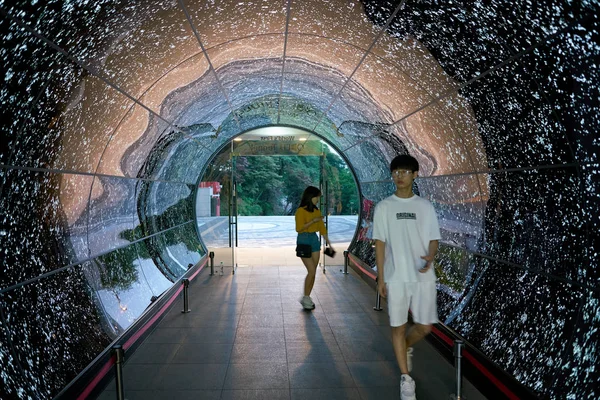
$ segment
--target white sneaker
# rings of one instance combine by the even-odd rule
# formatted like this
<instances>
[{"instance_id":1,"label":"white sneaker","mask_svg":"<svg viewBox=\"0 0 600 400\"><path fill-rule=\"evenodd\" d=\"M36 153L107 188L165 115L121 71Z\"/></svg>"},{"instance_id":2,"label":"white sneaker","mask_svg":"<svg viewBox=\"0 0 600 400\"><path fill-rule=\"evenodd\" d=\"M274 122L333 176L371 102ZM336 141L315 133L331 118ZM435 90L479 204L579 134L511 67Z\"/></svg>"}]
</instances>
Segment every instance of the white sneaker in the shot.
<instances>
[{"instance_id":1,"label":"white sneaker","mask_svg":"<svg viewBox=\"0 0 600 400\"><path fill-rule=\"evenodd\" d=\"M312 310L315 309L315 305L311 298L308 296L303 296L300 302L304 309L308 310Z\"/></svg>"},{"instance_id":2,"label":"white sneaker","mask_svg":"<svg viewBox=\"0 0 600 400\"><path fill-rule=\"evenodd\" d=\"M400 389L401 400L416 400L415 389L415 383L413 379L408 375L403 374L401 378Z\"/></svg>"},{"instance_id":3,"label":"white sneaker","mask_svg":"<svg viewBox=\"0 0 600 400\"><path fill-rule=\"evenodd\" d=\"M412 358L413 353L413 349L412 347L408 347L407 350L407 366L409 374L411 372L412 372L413 367Z\"/></svg>"}]
</instances>

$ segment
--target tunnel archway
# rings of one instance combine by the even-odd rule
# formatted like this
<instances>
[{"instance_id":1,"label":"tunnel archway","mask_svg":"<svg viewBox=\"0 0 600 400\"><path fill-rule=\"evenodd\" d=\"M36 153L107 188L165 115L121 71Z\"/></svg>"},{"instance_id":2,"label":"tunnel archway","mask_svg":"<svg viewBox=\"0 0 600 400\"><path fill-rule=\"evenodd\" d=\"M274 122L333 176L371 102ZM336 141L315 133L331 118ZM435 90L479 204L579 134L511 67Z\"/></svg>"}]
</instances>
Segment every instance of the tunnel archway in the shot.
<instances>
[{"instance_id":1,"label":"tunnel archway","mask_svg":"<svg viewBox=\"0 0 600 400\"><path fill-rule=\"evenodd\" d=\"M600 214L598 116L598 3L529 2L447 3L415 1L264 1L251 2L145 2L141 4L105 1L92 8L84 3L0 4L1 56L6 68L0 99L5 117L1 122L0 181L2 272L0 283L0 362L7 396L49 397L55 395L139 315L173 281L204 255L194 238L192 194L204 160L239 132L273 123L303 127L327 138L354 162L363 197L372 204L390 191L387 163L403 144L424 166L419 192L433 202L442 222L444 241L439 267L447 279L439 284L440 313L445 323L515 379L542 397L594 397L598 338L598 230ZM369 262L368 247L358 252Z\"/></svg>"},{"instance_id":2,"label":"tunnel archway","mask_svg":"<svg viewBox=\"0 0 600 400\"><path fill-rule=\"evenodd\" d=\"M199 177L198 191L202 193L203 205L197 204L198 225L200 240L204 246L214 252L216 264L223 261L225 266L230 267L240 264L246 266L258 263L262 265L302 265L294 253L296 234L293 224L293 216L304 188L309 185L320 187L323 194L321 205L331 239L341 256L355 238L358 231L357 216L360 212L360 189L357 176L352 164L335 145L315 132L292 126L268 125L241 132L222 145L205 164ZM256 174L257 162L249 162L258 158L277 160L278 168L271 164L266 169L260 168L261 179L251 178ZM247 183L260 186L260 201L247 195L244 188ZM264 232L249 233L250 226L248 221L253 221L252 226L264 225L269 228ZM264 248L278 249L277 254L287 254L286 258L273 257L273 251L264 252ZM249 209L237 209L241 200L243 206L250 199ZM236 199L231 198L231 186L236 184ZM330 260L330 265L336 265L344 261ZM208 202L209 192L213 196L211 208ZM285 205L276 211L277 206L285 199ZM286 159L291 159L292 163L284 168ZM351 181L341 185L341 177ZM260 207L255 202L264 202ZM218 211L215 202L216 197L218 202ZM263 176L268 170L268 178ZM237 163L238 158L243 165Z\"/></svg>"}]
</instances>

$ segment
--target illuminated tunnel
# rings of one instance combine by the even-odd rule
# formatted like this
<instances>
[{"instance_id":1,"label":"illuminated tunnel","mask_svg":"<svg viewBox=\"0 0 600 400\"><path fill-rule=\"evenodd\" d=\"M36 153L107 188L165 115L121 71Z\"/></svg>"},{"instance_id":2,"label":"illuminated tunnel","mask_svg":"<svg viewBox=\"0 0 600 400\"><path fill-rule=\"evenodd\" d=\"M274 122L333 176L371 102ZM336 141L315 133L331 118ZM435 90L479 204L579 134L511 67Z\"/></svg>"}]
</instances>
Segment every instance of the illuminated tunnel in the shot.
<instances>
[{"instance_id":1,"label":"illuminated tunnel","mask_svg":"<svg viewBox=\"0 0 600 400\"><path fill-rule=\"evenodd\" d=\"M301 0L59 1L0 1L1 56L3 67L0 172L0 248L3 268L0 277L0 361L2 398L50 398L58 394L167 289L206 255L196 232L194 205L196 184L210 157L232 138L251 129L275 125L302 128L338 147L355 171L362 199L362 224L368 224L369 207L392 192L388 163L397 153L408 152L420 160L419 194L433 201L444 234L439 259L439 311L441 321L513 378L542 398L597 398L600 319L599 261L600 48L598 2L545 0L539 2L398 0L324 1ZM355 238L349 251L372 266L371 248Z\"/></svg>"}]
</instances>

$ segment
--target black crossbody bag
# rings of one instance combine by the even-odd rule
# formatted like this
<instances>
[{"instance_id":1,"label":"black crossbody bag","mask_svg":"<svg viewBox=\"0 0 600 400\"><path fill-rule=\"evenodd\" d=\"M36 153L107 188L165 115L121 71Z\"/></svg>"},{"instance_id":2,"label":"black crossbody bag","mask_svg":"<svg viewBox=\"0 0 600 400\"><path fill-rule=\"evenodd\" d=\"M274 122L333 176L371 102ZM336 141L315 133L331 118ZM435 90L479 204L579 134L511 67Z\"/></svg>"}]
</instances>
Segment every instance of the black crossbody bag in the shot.
<instances>
[{"instance_id":1,"label":"black crossbody bag","mask_svg":"<svg viewBox=\"0 0 600 400\"><path fill-rule=\"evenodd\" d=\"M310 245L306 244L298 244L296 248L296 256L302 258L310 258L312 255L312 248Z\"/></svg>"}]
</instances>

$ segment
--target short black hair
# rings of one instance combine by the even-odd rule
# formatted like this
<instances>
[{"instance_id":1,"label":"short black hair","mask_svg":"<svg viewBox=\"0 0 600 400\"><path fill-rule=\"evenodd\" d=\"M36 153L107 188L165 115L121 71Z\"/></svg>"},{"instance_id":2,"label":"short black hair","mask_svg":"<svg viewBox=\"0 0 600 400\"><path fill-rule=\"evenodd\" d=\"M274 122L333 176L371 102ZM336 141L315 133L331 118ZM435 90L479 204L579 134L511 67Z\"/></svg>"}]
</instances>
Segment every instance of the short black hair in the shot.
<instances>
[{"instance_id":1,"label":"short black hair","mask_svg":"<svg viewBox=\"0 0 600 400\"><path fill-rule=\"evenodd\" d=\"M417 160L413 157L407 154L397 155L391 162L390 165L390 173L398 169L406 169L410 170L414 172L419 170L419 165Z\"/></svg>"}]
</instances>

